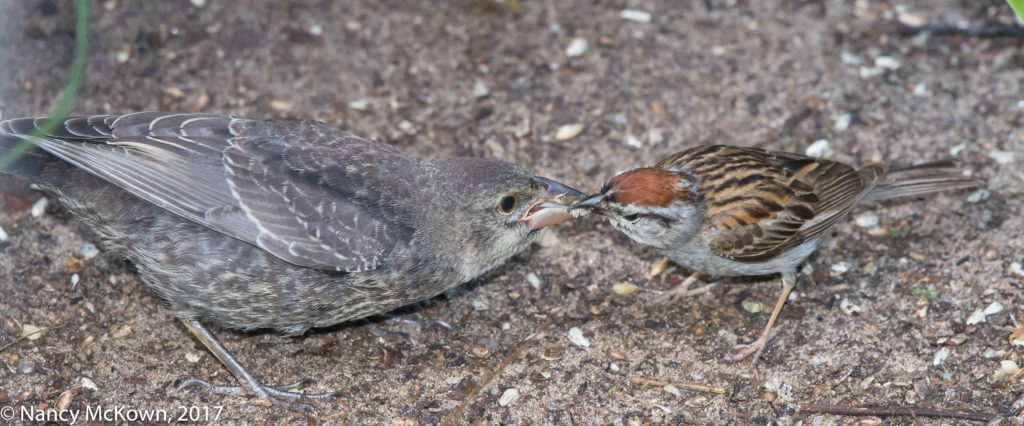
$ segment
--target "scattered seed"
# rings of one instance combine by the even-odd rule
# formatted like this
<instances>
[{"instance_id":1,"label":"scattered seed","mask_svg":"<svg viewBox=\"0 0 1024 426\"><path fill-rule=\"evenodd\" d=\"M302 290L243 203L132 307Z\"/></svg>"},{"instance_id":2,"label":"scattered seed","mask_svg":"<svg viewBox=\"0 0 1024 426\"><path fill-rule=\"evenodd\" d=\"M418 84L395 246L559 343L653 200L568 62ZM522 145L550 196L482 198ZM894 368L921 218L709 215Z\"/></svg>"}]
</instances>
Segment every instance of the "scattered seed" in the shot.
<instances>
[{"instance_id":1,"label":"scattered seed","mask_svg":"<svg viewBox=\"0 0 1024 426\"><path fill-rule=\"evenodd\" d=\"M294 106L294 103L284 100L275 98L271 98L268 102L268 106L275 111L282 114L286 113L292 110Z\"/></svg>"},{"instance_id":2,"label":"scattered seed","mask_svg":"<svg viewBox=\"0 0 1024 426\"><path fill-rule=\"evenodd\" d=\"M32 341L38 340L41 336L42 329L36 325L28 324L23 324L22 327L21 337L26 339Z\"/></svg>"},{"instance_id":3,"label":"scattered seed","mask_svg":"<svg viewBox=\"0 0 1024 426\"><path fill-rule=\"evenodd\" d=\"M1000 368L996 371L995 376L995 381L1000 381L1008 376L1012 376L1018 373L1020 369L1018 365L1015 361L1011 360L1002 360L1000 363Z\"/></svg>"},{"instance_id":4,"label":"scattered seed","mask_svg":"<svg viewBox=\"0 0 1024 426\"><path fill-rule=\"evenodd\" d=\"M908 251L907 255L911 258L918 261L922 261L925 260L925 256L919 253L912 251Z\"/></svg>"},{"instance_id":5,"label":"scattered seed","mask_svg":"<svg viewBox=\"0 0 1024 426\"><path fill-rule=\"evenodd\" d=\"M762 303L756 300L747 298L749 299L744 299L741 303L743 309L749 312L754 313L762 312L764 307Z\"/></svg>"},{"instance_id":6,"label":"scattered seed","mask_svg":"<svg viewBox=\"0 0 1024 426\"><path fill-rule=\"evenodd\" d=\"M584 128L583 124L575 123L561 126L557 131L555 137L556 141L564 141L572 139L578 136L582 132Z\"/></svg>"},{"instance_id":7,"label":"scattered seed","mask_svg":"<svg viewBox=\"0 0 1024 426\"><path fill-rule=\"evenodd\" d=\"M48 201L45 197L44 197L37 200L31 207L30 212L31 216L36 217L40 217L45 211Z\"/></svg>"},{"instance_id":8,"label":"scattered seed","mask_svg":"<svg viewBox=\"0 0 1024 426\"><path fill-rule=\"evenodd\" d=\"M667 257L663 257L663 258L653 264L652 265L649 272L649 277L651 278L655 277L659 275L666 270L669 260Z\"/></svg>"},{"instance_id":9,"label":"scattered seed","mask_svg":"<svg viewBox=\"0 0 1024 426\"><path fill-rule=\"evenodd\" d=\"M489 351L487 348L480 346L475 346L471 347L471 353L475 356L479 358L485 358L489 356Z\"/></svg>"},{"instance_id":10,"label":"scattered seed","mask_svg":"<svg viewBox=\"0 0 1024 426\"><path fill-rule=\"evenodd\" d=\"M65 390L67 391L62 392L55 403L55 408L59 411L65 411L69 409L73 397L73 393L69 390Z\"/></svg>"},{"instance_id":11,"label":"scattered seed","mask_svg":"<svg viewBox=\"0 0 1024 426\"><path fill-rule=\"evenodd\" d=\"M610 349L606 351L606 356L607 356L612 359L621 361L626 359L626 356L622 352L616 351ZM1024 335L1024 327L1022 327L1022 335Z\"/></svg>"},{"instance_id":12,"label":"scattered seed","mask_svg":"<svg viewBox=\"0 0 1024 426\"><path fill-rule=\"evenodd\" d=\"M368 109L369 105L369 101L365 99L360 99L348 103L348 108L359 111L364 111Z\"/></svg>"},{"instance_id":13,"label":"scattered seed","mask_svg":"<svg viewBox=\"0 0 1024 426\"><path fill-rule=\"evenodd\" d=\"M568 332L567 336L570 342L575 345L581 347L586 348L590 348L590 343L588 339L584 336L582 330L577 327L572 327Z\"/></svg>"},{"instance_id":14,"label":"scattered seed","mask_svg":"<svg viewBox=\"0 0 1024 426\"><path fill-rule=\"evenodd\" d=\"M197 363L201 360L199 354L191 352L186 352L185 354L185 358L187 362L193 363Z\"/></svg>"},{"instance_id":15,"label":"scattered seed","mask_svg":"<svg viewBox=\"0 0 1024 426\"><path fill-rule=\"evenodd\" d=\"M918 13L905 12L897 14L897 18L899 22L907 26L914 27L919 27L924 26L926 22L924 16Z\"/></svg>"},{"instance_id":16,"label":"scattered seed","mask_svg":"<svg viewBox=\"0 0 1024 426\"><path fill-rule=\"evenodd\" d=\"M527 274L526 278L528 283L535 289L539 289L541 284L541 280L540 279L536 274L531 272Z\"/></svg>"},{"instance_id":17,"label":"scattered seed","mask_svg":"<svg viewBox=\"0 0 1024 426\"><path fill-rule=\"evenodd\" d=\"M613 285L613 291L617 294L625 296L631 295L637 291L638 287L632 283L624 281Z\"/></svg>"},{"instance_id":18,"label":"scattered seed","mask_svg":"<svg viewBox=\"0 0 1024 426\"><path fill-rule=\"evenodd\" d=\"M677 387L673 385L669 384L670 385L667 385L662 388L665 392L670 394L676 397L681 397L681 393Z\"/></svg>"}]
</instances>

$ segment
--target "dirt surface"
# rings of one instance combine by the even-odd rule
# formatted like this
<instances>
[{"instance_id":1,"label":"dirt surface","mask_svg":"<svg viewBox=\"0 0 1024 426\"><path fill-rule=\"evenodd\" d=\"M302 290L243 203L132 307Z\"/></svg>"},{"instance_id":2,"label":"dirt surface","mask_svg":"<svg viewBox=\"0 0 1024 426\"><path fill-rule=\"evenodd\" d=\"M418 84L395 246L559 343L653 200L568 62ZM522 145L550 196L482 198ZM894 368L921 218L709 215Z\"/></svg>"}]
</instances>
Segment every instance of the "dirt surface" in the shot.
<instances>
[{"instance_id":1,"label":"dirt surface","mask_svg":"<svg viewBox=\"0 0 1024 426\"><path fill-rule=\"evenodd\" d=\"M407 319L444 319L454 330L382 320L349 324L297 338L219 331L227 347L267 384L314 378L310 391L341 390L342 398L316 404L325 423L430 424L451 420L484 424L854 423L859 418L798 413L801 403L953 409L1008 415L1024 408L1022 375L998 378L997 370L1023 364L1024 346L1012 344L1010 334L1024 326L1024 190L1024 43L1021 38L900 36L898 22L979 27L1015 25L1011 10L1002 1L832 2L775 1L522 1L519 10L485 0L440 2L144 1L93 1L89 66L75 112L117 113L154 109L220 112L255 118L290 117L325 120L354 133L392 143L418 156L489 156L529 165L544 175L591 190L618 170L644 164L698 143L727 143L803 152L816 141L826 139L836 159L857 163L955 158L988 182L988 194L964 192L863 206L842 222L802 274L775 336L758 364L724 362L723 355L761 330L776 294L778 281L724 279L709 293L663 306L653 300L680 279L679 272L647 277L658 256L633 244L594 217L557 228L554 236L477 281L400 314ZM40 337L0 349L0 406L53 408L68 390L72 409L95 407L166 411L176 418L183 406L220 411L220 422L300 422L302 417L246 397L208 395L196 389L177 391L174 383L192 376L232 385L232 376L165 310L124 261L107 252L88 259L82 248L95 237L52 200L38 217L29 212L41 194L0 175L0 225L9 237L0 243L0 345L15 341L25 324L43 328ZM55 105L72 60L74 11L69 1L33 0L1 3L0 112L4 118L47 114ZM957 423L965 420L879 416L894 423ZM555 140L560 126L581 123L583 132L570 140ZM688 390L684 382L724 387L724 395ZM647 11L649 23L622 18L622 9ZM566 55L574 37L589 42L581 56ZM632 295L615 294L612 285L628 281L639 287ZM589 347L569 342L569 329L579 328Z\"/></svg>"}]
</instances>

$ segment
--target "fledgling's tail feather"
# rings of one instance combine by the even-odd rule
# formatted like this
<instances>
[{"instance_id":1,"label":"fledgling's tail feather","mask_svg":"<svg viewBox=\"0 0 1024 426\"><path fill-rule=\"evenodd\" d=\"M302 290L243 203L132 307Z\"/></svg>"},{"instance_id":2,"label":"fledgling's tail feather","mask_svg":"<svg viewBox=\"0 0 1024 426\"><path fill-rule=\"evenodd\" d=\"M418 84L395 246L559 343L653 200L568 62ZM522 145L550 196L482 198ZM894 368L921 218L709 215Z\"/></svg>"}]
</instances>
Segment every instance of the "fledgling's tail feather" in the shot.
<instances>
[{"instance_id":1,"label":"fledgling's tail feather","mask_svg":"<svg viewBox=\"0 0 1024 426\"><path fill-rule=\"evenodd\" d=\"M44 169L47 163L59 160L54 156L31 144L15 136L0 133L0 173L12 175L36 183L41 183Z\"/></svg>"},{"instance_id":2,"label":"fledgling's tail feather","mask_svg":"<svg viewBox=\"0 0 1024 426\"><path fill-rule=\"evenodd\" d=\"M956 162L951 160L927 163L909 167L892 169L885 174L875 188L867 195L866 200L873 200L922 195L943 191L981 187L985 185L985 181L976 177L966 176Z\"/></svg>"}]
</instances>

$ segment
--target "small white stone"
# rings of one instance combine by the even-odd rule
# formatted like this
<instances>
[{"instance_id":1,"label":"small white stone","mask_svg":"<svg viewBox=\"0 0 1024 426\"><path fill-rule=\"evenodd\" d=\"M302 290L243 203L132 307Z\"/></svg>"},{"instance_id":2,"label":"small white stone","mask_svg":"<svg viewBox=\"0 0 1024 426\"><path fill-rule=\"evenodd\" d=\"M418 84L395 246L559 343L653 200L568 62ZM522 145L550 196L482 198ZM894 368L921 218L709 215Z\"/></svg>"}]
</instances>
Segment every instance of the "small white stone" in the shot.
<instances>
[{"instance_id":1,"label":"small white stone","mask_svg":"<svg viewBox=\"0 0 1024 426\"><path fill-rule=\"evenodd\" d=\"M80 281L80 275L76 273L71 276L70 281L72 288L75 288Z\"/></svg>"},{"instance_id":2,"label":"small white stone","mask_svg":"<svg viewBox=\"0 0 1024 426\"><path fill-rule=\"evenodd\" d=\"M880 56L875 58L875 66L881 68L890 70L894 70L899 69L901 65L899 61L892 57L888 56Z\"/></svg>"},{"instance_id":3,"label":"small white stone","mask_svg":"<svg viewBox=\"0 0 1024 426\"><path fill-rule=\"evenodd\" d=\"M681 393L678 388L673 385L670 384L663 387L663 391L672 395L676 397L681 397Z\"/></svg>"},{"instance_id":4,"label":"small white stone","mask_svg":"<svg viewBox=\"0 0 1024 426\"><path fill-rule=\"evenodd\" d=\"M308 32L313 35L318 36L323 34L323 29L321 25L317 24L313 24L309 27Z\"/></svg>"},{"instance_id":5,"label":"small white stone","mask_svg":"<svg viewBox=\"0 0 1024 426\"><path fill-rule=\"evenodd\" d=\"M535 290L540 288L541 282L540 278L534 273L530 272L532 273L528 273L526 277L527 281Z\"/></svg>"},{"instance_id":6,"label":"small white stone","mask_svg":"<svg viewBox=\"0 0 1024 426\"><path fill-rule=\"evenodd\" d=\"M88 260L95 257L99 254L99 249L95 245L90 243L85 243L79 253L82 255L83 259Z\"/></svg>"},{"instance_id":7,"label":"small white stone","mask_svg":"<svg viewBox=\"0 0 1024 426\"><path fill-rule=\"evenodd\" d=\"M834 152L830 145L829 141L826 139L819 139L805 149L805 154L812 157L821 158L830 158L834 156Z\"/></svg>"},{"instance_id":8,"label":"small white stone","mask_svg":"<svg viewBox=\"0 0 1024 426\"><path fill-rule=\"evenodd\" d=\"M82 387L86 389L95 391L99 389L98 388L94 382L90 379L85 377L82 377L80 381Z\"/></svg>"},{"instance_id":9,"label":"small white stone","mask_svg":"<svg viewBox=\"0 0 1024 426\"><path fill-rule=\"evenodd\" d=\"M628 145L635 148L641 148L643 145L643 143L633 135L627 135L626 141L627 145Z\"/></svg>"},{"instance_id":10,"label":"small white stone","mask_svg":"<svg viewBox=\"0 0 1024 426\"><path fill-rule=\"evenodd\" d=\"M651 16L649 12L638 10L628 9L624 9L620 12L620 16L624 19L636 22L646 23L651 21Z\"/></svg>"},{"instance_id":11,"label":"small white stone","mask_svg":"<svg viewBox=\"0 0 1024 426\"><path fill-rule=\"evenodd\" d=\"M915 96L921 97L925 97L929 96L928 86L926 82L920 82L914 86L912 93Z\"/></svg>"},{"instance_id":12,"label":"small white stone","mask_svg":"<svg viewBox=\"0 0 1024 426\"><path fill-rule=\"evenodd\" d=\"M620 371L621 369L616 363L612 362L609 366L609 371L616 373Z\"/></svg>"},{"instance_id":13,"label":"small white stone","mask_svg":"<svg viewBox=\"0 0 1024 426\"><path fill-rule=\"evenodd\" d=\"M1018 276L1024 277L1024 268L1020 262L1012 262L1010 265L1010 272Z\"/></svg>"},{"instance_id":14,"label":"small white stone","mask_svg":"<svg viewBox=\"0 0 1024 426\"><path fill-rule=\"evenodd\" d=\"M965 143L960 143L960 144L953 146L950 150L950 155L953 156L957 156L961 152L967 148L967 144Z\"/></svg>"},{"instance_id":15,"label":"small white stone","mask_svg":"<svg viewBox=\"0 0 1024 426\"><path fill-rule=\"evenodd\" d=\"M1004 308L1002 304L997 301L991 303L983 312L984 316L992 315L1003 311Z\"/></svg>"},{"instance_id":16,"label":"small white stone","mask_svg":"<svg viewBox=\"0 0 1024 426\"><path fill-rule=\"evenodd\" d=\"M716 45L711 48L711 51L712 55L717 56L722 56L726 54L727 52L726 48L724 46Z\"/></svg>"},{"instance_id":17,"label":"small white stone","mask_svg":"<svg viewBox=\"0 0 1024 426\"><path fill-rule=\"evenodd\" d=\"M975 325L985 321L985 315L981 309L977 309L970 315L966 321L967 325Z\"/></svg>"},{"instance_id":18,"label":"small white stone","mask_svg":"<svg viewBox=\"0 0 1024 426\"><path fill-rule=\"evenodd\" d=\"M31 216L36 217L40 217L45 211L48 202L47 198L44 197L39 199L31 206L30 211Z\"/></svg>"},{"instance_id":19,"label":"small white stone","mask_svg":"<svg viewBox=\"0 0 1024 426\"><path fill-rule=\"evenodd\" d=\"M539 246L547 248L557 246L561 241L557 232L550 228L543 228L535 240L535 241Z\"/></svg>"},{"instance_id":20,"label":"small white stone","mask_svg":"<svg viewBox=\"0 0 1024 426\"><path fill-rule=\"evenodd\" d=\"M364 111L368 108L369 104L368 100L364 99L360 99L348 103L348 107L353 110Z\"/></svg>"},{"instance_id":21,"label":"small white stone","mask_svg":"<svg viewBox=\"0 0 1024 426\"><path fill-rule=\"evenodd\" d=\"M762 303L753 299L744 299L741 303L743 309L749 312L754 313L762 312L764 307Z\"/></svg>"},{"instance_id":22,"label":"small white stone","mask_svg":"<svg viewBox=\"0 0 1024 426\"><path fill-rule=\"evenodd\" d=\"M575 345L581 347L585 348L589 348L590 344L589 340L584 336L582 330L577 327L573 327L568 331L567 336L570 342Z\"/></svg>"},{"instance_id":23,"label":"small white stone","mask_svg":"<svg viewBox=\"0 0 1024 426\"><path fill-rule=\"evenodd\" d=\"M198 7L202 7L206 5L206 0L190 0L190 2L193 6Z\"/></svg>"},{"instance_id":24,"label":"small white stone","mask_svg":"<svg viewBox=\"0 0 1024 426\"><path fill-rule=\"evenodd\" d=\"M846 65L850 65L854 66L863 64L864 61L856 55L848 51L841 51L840 56L841 62Z\"/></svg>"},{"instance_id":25,"label":"small white stone","mask_svg":"<svg viewBox=\"0 0 1024 426\"><path fill-rule=\"evenodd\" d=\"M979 188L969 195L966 199L967 202L972 203L978 203L982 201L986 200L990 197L990 193L987 189L983 188Z\"/></svg>"},{"instance_id":26,"label":"small white stone","mask_svg":"<svg viewBox=\"0 0 1024 426\"><path fill-rule=\"evenodd\" d=\"M871 67L861 66L859 69L859 73L860 77L864 79L868 79L882 75L885 71L885 69L878 67Z\"/></svg>"},{"instance_id":27,"label":"small white stone","mask_svg":"<svg viewBox=\"0 0 1024 426\"><path fill-rule=\"evenodd\" d=\"M520 392L515 388L509 388L503 392L499 400L499 405L504 406L502 407L513 405L519 400L520 396Z\"/></svg>"},{"instance_id":28,"label":"small white stone","mask_svg":"<svg viewBox=\"0 0 1024 426\"><path fill-rule=\"evenodd\" d=\"M119 63L123 63L127 62L130 58L130 53L126 50L122 50L115 53L115 60Z\"/></svg>"},{"instance_id":29,"label":"small white stone","mask_svg":"<svg viewBox=\"0 0 1024 426\"><path fill-rule=\"evenodd\" d=\"M197 363L200 361L200 357L197 353L191 352L186 352L185 354L185 358L187 362L193 363Z\"/></svg>"},{"instance_id":30,"label":"small white stone","mask_svg":"<svg viewBox=\"0 0 1024 426\"><path fill-rule=\"evenodd\" d=\"M989 152L989 157L993 159L1000 164L1007 164L1011 163L1015 161L1015 156L1013 152L1003 151L994 150Z\"/></svg>"},{"instance_id":31,"label":"small white stone","mask_svg":"<svg viewBox=\"0 0 1024 426\"><path fill-rule=\"evenodd\" d=\"M406 134L411 135L416 133L416 129L414 124L407 120L402 120L398 125L399 130Z\"/></svg>"},{"instance_id":32,"label":"small white stone","mask_svg":"<svg viewBox=\"0 0 1024 426\"><path fill-rule=\"evenodd\" d=\"M1011 360L1002 360L1000 363L1000 368L996 372L994 377L995 381L999 381L1009 376L1012 376L1018 373L1020 369L1018 365L1015 361Z\"/></svg>"},{"instance_id":33,"label":"small white stone","mask_svg":"<svg viewBox=\"0 0 1024 426\"><path fill-rule=\"evenodd\" d=\"M840 303L840 308L845 314L850 315L857 313L863 312L863 308L860 306L852 303L848 299L844 298Z\"/></svg>"},{"instance_id":34,"label":"small white stone","mask_svg":"<svg viewBox=\"0 0 1024 426\"><path fill-rule=\"evenodd\" d=\"M578 37L571 40L569 44L566 48L565 53L568 57L577 57L582 55L589 49L589 44L587 40L580 37Z\"/></svg>"},{"instance_id":35,"label":"small white stone","mask_svg":"<svg viewBox=\"0 0 1024 426\"><path fill-rule=\"evenodd\" d=\"M932 362L933 366L937 366L943 363L951 354L951 350L947 347L943 347L936 352L933 358Z\"/></svg>"},{"instance_id":36,"label":"small white stone","mask_svg":"<svg viewBox=\"0 0 1024 426\"><path fill-rule=\"evenodd\" d=\"M902 12L897 15L898 21L903 24L912 27L920 27L925 25L925 20L924 16L918 13Z\"/></svg>"},{"instance_id":37,"label":"small white stone","mask_svg":"<svg viewBox=\"0 0 1024 426\"><path fill-rule=\"evenodd\" d=\"M504 322L501 327L503 329L501 330L506 330L506 331L511 329L511 324L507 322Z\"/></svg>"},{"instance_id":38,"label":"small white stone","mask_svg":"<svg viewBox=\"0 0 1024 426\"><path fill-rule=\"evenodd\" d=\"M489 89L486 84L483 80L478 80L474 83L473 94L474 98L481 98L485 97L489 95Z\"/></svg>"},{"instance_id":39,"label":"small white stone","mask_svg":"<svg viewBox=\"0 0 1024 426\"><path fill-rule=\"evenodd\" d=\"M7 241L9 237L5 230L1 227L0 228L0 242Z\"/></svg>"},{"instance_id":40,"label":"small white stone","mask_svg":"<svg viewBox=\"0 0 1024 426\"><path fill-rule=\"evenodd\" d=\"M578 123L574 123L561 126L557 131L554 138L558 141L564 141L572 139L578 136L582 132L584 128L583 124Z\"/></svg>"},{"instance_id":41,"label":"small white stone","mask_svg":"<svg viewBox=\"0 0 1024 426\"><path fill-rule=\"evenodd\" d=\"M983 353L983 357L989 359L995 359L1000 358L1006 355L1008 351L1002 350L996 350L989 348Z\"/></svg>"},{"instance_id":42,"label":"small white stone","mask_svg":"<svg viewBox=\"0 0 1024 426\"><path fill-rule=\"evenodd\" d=\"M864 213L857 216L855 222L859 227L866 228L873 228L878 226L880 220L878 215L873 213Z\"/></svg>"},{"instance_id":43,"label":"small white stone","mask_svg":"<svg viewBox=\"0 0 1024 426\"><path fill-rule=\"evenodd\" d=\"M648 131L648 142L652 145L656 145L661 143L664 139L663 133L660 128L653 128Z\"/></svg>"},{"instance_id":44,"label":"small white stone","mask_svg":"<svg viewBox=\"0 0 1024 426\"><path fill-rule=\"evenodd\" d=\"M489 310L489 306L486 303L479 299L474 299L472 302L472 307L477 311L484 311Z\"/></svg>"},{"instance_id":45,"label":"small white stone","mask_svg":"<svg viewBox=\"0 0 1024 426\"><path fill-rule=\"evenodd\" d=\"M852 265L848 262L843 261L832 265L831 268L832 271L837 274L843 274L849 271Z\"/></svg>"},{"instance_id":46,"label":"small white stone","mask_svg":"<svg viewBox=\"0 0 1024 426\"><path fill-rule=\"evenodd\" d=\"M832 119L834 123L834 126L837 131L842 131L847 129L851 123L852 119L852 114L848 113L843 114L833 115Z\"/></svg>"}]
</instances>

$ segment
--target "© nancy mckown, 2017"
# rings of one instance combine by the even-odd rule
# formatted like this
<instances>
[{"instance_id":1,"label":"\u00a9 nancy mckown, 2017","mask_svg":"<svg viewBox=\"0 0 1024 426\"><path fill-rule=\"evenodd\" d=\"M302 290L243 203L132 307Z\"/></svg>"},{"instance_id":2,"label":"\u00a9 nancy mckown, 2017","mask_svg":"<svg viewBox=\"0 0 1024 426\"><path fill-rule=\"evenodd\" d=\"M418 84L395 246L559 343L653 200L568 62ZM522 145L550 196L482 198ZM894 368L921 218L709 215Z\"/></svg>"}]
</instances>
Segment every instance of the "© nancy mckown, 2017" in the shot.
<instances>
[{"instance_id":1,"label":"\u00a9 nancy mckown, 2017","mask_svg":"<svg viewBox=\"0 0 1024 426\"><path fill-rule=\"evenodd\" d=\"M525 423L703 420L724 423L777 418L814 419L794 411L802 403L920 406L1010 411L1021 397L1003 368L1022 364L1010 337L1020 325L1022 240L1019 116L1020 51L1016 39L901 35L898 22L984 26L1012 25L1012 12L1001 3L932 2L907 6L888 2L803 4L770 1L737 3L661 1L615 5L569 2L521 3L518 12L486 2L411 3L303 2L102 2L92 9L90 60L75 112L196 111L318 119L361 136L383 141L418 157L471 156L509 160L583 190L627 168L643 165L698 144L734 144L803 153L811 146L850 164L954 158L988 181L987 192L876 204L854 210L811 260L754 375L748 365L726 363L717 355L761 330L769 313L743 309L771 305L778 289L772 281L737 282L668 309L648 303L681 279L676 273L647 278L648 267L660 258L591 222L566 226L492 275L405 316L447 320L457 331L384 322L381 327L411 335L415 341L357 324L296 340L271 334L221 333L226 346L264 378L315 377L323 390L347 390L344 396L317 408L339 422L443 421L466 402L466 416ZM97 238L52 201L39 217L30 214L39 194L6 177L0 179L0 225L8 236L0 245L0 310L6 318L45 328L38 340L20 342L0 352L4 402L54 405L66 390L74 407L96 404L156 407L222 404L232 420L285 421L292 413L244 403L248 398L209 398L173 387L178 378L231 379L198 342L188 339L126 264L112 255L81 250ZM0 4L0 111L5 119L51 111L71 63L73 11L68 3L39 1ZM629 378L727 387L726 397L677 387L680 395ZM489 381L499 364L549 319L553 324ZM620 282L632 282L639 290L626 296L612 291ZM574 345L566 335L575 326L590 346ZM583 131L559 141L558 129L579 124ZM4 343L20 334L4 322Z\"/></svg>"}]
</instances>

